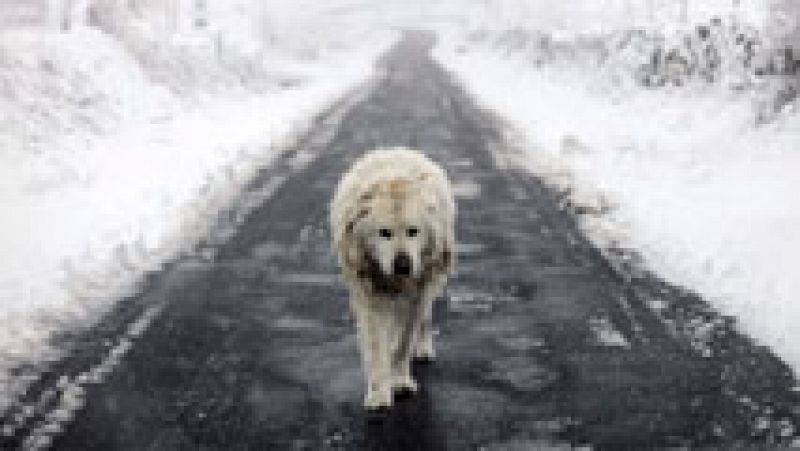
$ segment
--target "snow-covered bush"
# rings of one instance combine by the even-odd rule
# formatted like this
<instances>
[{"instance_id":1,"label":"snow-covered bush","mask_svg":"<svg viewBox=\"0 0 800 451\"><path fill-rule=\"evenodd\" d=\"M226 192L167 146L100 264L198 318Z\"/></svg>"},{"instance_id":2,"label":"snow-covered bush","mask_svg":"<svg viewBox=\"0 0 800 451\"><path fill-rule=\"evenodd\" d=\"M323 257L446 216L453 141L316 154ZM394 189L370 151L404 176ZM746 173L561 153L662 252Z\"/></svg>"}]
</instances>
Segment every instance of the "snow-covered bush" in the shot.
<instances>
[{"instance_id":1,"label":"snow-covered bush","mask_svg":"<svg viewBox=\"0 0 800 451\"><path fill-rule=\"evenodd\" d=\"M171 109L196 99L222 92L227 94L260 92L278 87L295 86L312 77L323 76L314 60L329 53L326 48L371 42L358 36L364 28L343 26L342 20L331 20L327 29L314 26L323 20L310 6L303 12L290 3L265 5L253 0L208 1L213 20L198 21L188 18L182 21L170 16L165 5L178 0L140 0L123 2L116 0L85 0L60 3L62 11L68 4L75 7L68 22L58 20L58 26L17 22L0 31L0 132L0 146L5 152L20 155L45 153L52 159L64 148L64 139L71 137L77 140L111 131L120 123L168 115Z\"/></svg>"},{"instance_id":2,"label":"snow-covered bush","mask_svg":"<svg viewBox=\"0 0 800 451\"><path fill-rule=\"evenodd\" d=\"M767 36L756 28L733 20L724 21L714 17L707 23L701 23L692 28L679 30L671 34L647 32L642 30L618 34L610 41L612 45L603 66L610 73L614 74L614 81L618 83L632 80L636 84L652 88L698 84L720 84L730 89L752 91L756 97L758 121L769 121L777 114L797 101L798 76L800 76L800 53L790 45L783 45Z\"/></svg>"},{"instance_id":3,"label":"snow-covered bush","mask_svg":"<svg viewBox=\"0 0 800 451\"><path fill-rule=\"evenodd\" d=\"M167 93L153 86L136 62L115 39L95 29L86 28L67 33L37 30L13 30L0 34L0 112L0 147L8 154L26 155L46 152L51 154L60 150L49 141L72 136L86 136L106 132L122 121L162 108L169 99Z\"/></svg>"},{"instance_id":4,"label":"snow-covered bush","mask_svg":"<svg viewBox=\"0 0 800 451\"><path fill-rule=\"evenodd\" d=\"M770 39L754 27L731 20L725 22L716 18L708 22L669 35L642 31L623 33L614 38L609 57L604 66L609 72L615 74L615 81L626 78L642 86L656 88L668 86L681 86L698 83L719 84L732 89L753 91L757 100L757 115L760 122L768 121L797 100L797 83L800 72L800 54L790 46L784 46Z\"/></svg>"},{"instance_id":5,"label":"snow-covered bush","mask_svg":"<svg viewBox=\"0 0 800 451\"><path fill-rule=\"evenodd\" d=\"M594 83L607 84L615 88L638 88L654 89L714 85L738 91L750 91L755 99L758 121L765 122L796 103L800 86L800 48L794 48L791 41L780 41L768 36L757 28L734 19L714 18L696 25L668 30L639 28L599 33L559 33L515 27L510 29L490 31L483 29L467 32L460 50L464 52L470 46L483 46L505 55L523 59L527 63L539 67L579 70L599 74Z\"/></svg>"},{"instance_id":6,"label":"snow-covered bush","mask_svg":"<svg viewBox=\"0 0 800 451\"><path fill-rule=\"evenodd\" d=\"M706 24L699 24L693 28L681 30L671 34L649 32L642 30L617 34L611 41L608 64L612 66L619 66L619 59L629 59L633 70L629 76L643 86L658 87L669 85L679 86L699 81L709 83L726 82L736 86L752 83L751 77L759 72L759 58L765 53L763 40L758 31L752 27L733 22L727 25L717 18Z\"/></svg>"},{"instance_id":7,"label":"snow-covered bush","mask_svg":"<svg viewBox=\"0 0 800 451\"><path fill-rule=\"evenodd\" d=\"M126 37L126 45L139 62L152 81L166 86L179 95L189 95L222 89L243 88L261 88L272 86L268 67L262 59L257 56L251 57L240 52L236 48L226 45L222 37L210 35L176 38L166 43L145 34L141 34L134 38Z\"/></svg>"},{"instance_id":8,"label":"snow-covered bush","mask_svg":"<svg viewBox=\"0 0 800 451\"><path fill-rule=\"evenodd\" d=\"M113 36L137 59L143 69L154 82L161 84L180 95L191 95L207 91L245 87L249 88L266 86L271 79L264 61L259 54L248 53L251 49L244 49L239 43L229 39L225 30L205 20L196 19L186 26L164 24L161 11L142 7L130 9L124 4L107 0L96 0L89 10L89 26L96 27ZM246 22L242 16L242 29ZM251 40L258 39L252 35Z\"/></svg>"}]
</instances>

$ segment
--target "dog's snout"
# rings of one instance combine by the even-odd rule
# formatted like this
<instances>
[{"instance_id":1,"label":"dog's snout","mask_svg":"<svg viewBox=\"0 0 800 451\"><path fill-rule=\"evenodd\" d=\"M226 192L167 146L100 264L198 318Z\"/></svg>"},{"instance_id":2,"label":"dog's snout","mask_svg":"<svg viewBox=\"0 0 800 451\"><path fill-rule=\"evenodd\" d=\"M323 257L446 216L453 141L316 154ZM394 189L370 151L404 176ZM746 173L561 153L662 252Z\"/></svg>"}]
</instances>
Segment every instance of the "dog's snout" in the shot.
<instances>
[{"instance_id":1,"label":"dog's snout","mask_svg":"<svg viewBox=\"0 0 800 451\"><path fill-rule=\"evenodd\" d=\"M412 264L411 259L408 254L403 253L399 253L395 258L393 264L393 268L395 275L404 276L408 276L411 274Z\"/></svg>"}]
</instances>

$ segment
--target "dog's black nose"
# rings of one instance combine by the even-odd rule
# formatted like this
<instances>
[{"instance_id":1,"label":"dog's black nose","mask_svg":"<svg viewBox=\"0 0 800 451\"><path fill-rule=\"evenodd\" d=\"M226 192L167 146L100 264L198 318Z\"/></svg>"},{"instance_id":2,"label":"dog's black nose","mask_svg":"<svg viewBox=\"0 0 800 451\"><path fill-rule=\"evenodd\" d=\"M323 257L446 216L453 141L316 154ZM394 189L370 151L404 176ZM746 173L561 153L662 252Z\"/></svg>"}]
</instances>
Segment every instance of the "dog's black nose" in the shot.
<instances>
[{"instance_id":1,"label":"dog's black nose","mask_svg":"<svg viewBox=\"0 0 800 451\"><path fill-rule=\"evenodd\" d=\"M393 268L395 275L402 276L409 276L411 273L411 269L412 263L410 257L404 253L399 253L395 258L393 264Z\"/></svg>"}]
</instances>

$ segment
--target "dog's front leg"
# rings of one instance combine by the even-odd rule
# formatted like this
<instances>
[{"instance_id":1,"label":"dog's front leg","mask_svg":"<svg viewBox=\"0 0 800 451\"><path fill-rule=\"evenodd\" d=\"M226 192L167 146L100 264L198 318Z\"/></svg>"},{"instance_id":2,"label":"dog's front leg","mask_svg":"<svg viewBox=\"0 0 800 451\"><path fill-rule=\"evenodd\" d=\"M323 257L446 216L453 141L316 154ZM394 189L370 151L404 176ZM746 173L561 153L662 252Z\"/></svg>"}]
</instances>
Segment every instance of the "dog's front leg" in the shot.
<instances>
[{"instance_id":1,"label":"dog's front leg","mask_svg":"<svg viewBox=\"0 0 800 451\"><path fill-rule=\"evenodd\" d=\"M444 287L446 280L446 276L441 275L437 275L427 289L424 291L422 299L420 324L413 351L413 358L425 361L432 361L435 357L435 350L433 342L433 323L432 319L433 309L433 305L437 297Z\"/></svg>"},{"instance_id":2,"label":"dog's front leg","mask_svg":"<svg viewBox=\"0 0 800 451\"><path fill-rule=\"evenodd\" d=\"M419 331L417 338L414 344L413 357L418 360L429 361L433 360L435 356L435 352L433 342L433 326L432 321L433 299L423 299L422 314Z\"/></svg>"},{"instance_id":3,"label":"dog's front leg","mask_svg":"<svg viewBox=\"0 0 800 451\"><path fill-rule=\"evenodd\" d=\"M367 387L364 404L367 409L377 409L392 406L392 390L390 361L388 316L384 306L380 305L376 300L369 299L364 301L369 304L362 314L362 322L363 326L361 332L362 351L367 383Z\"/></svg>"},{"instance_id":4,"label":"dog's front leg","mask_svg":"<svg viewBox=\"0 0 800 451\"><path fill-rule=\"evenodd\" d=\"M393 387L395 391L415 393L418 389L417 384L411 376L410 363L419 332L421 315L423 314L423 299L416 297L404 301L397 306L398 334L394 351L392 357L392 371Z\"/></svg>"}]
</instances>

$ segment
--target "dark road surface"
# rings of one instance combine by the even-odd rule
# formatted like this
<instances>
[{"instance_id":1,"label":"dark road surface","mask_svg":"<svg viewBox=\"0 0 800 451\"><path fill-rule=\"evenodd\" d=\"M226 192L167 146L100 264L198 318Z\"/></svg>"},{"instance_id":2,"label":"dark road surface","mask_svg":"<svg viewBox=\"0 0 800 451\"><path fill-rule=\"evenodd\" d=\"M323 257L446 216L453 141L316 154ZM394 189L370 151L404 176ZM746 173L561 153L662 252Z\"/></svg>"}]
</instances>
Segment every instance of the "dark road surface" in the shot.
<instances>
[{"instance_id":1,"label":"dark road surface","mask_svg":"<svg viewBox=\"0 0 800 451\"><path fill-rule=\"evenodd\" d=\"M561 209L558 195L511 164L500 122L476 106L427 55L433 40L422 34L411 34L382 60L378 78L359 94L320 117L314 131L259 177L244 195L236 227L222 227L207 246L148 278L141 295L125 300L97 329L69 338L75 343L71 358L57 364L4 417L0 443L9 448L81 450L400 449L644 449L669 446L715 447L797 445L800 393L789 369L768 351L738 333L732 321L716 314L694 295L640 271L628 271L607 259L579 233L575 212ZM342 172L364 151L387 144L419 147L446 168L458 191L459 268L435 310L438 360L415 369L423 391L413 398L402 401L385 418L367 418L361 408L363 385L353 326L328 243L327 204Z\"/></svg>"}]
</instances>

